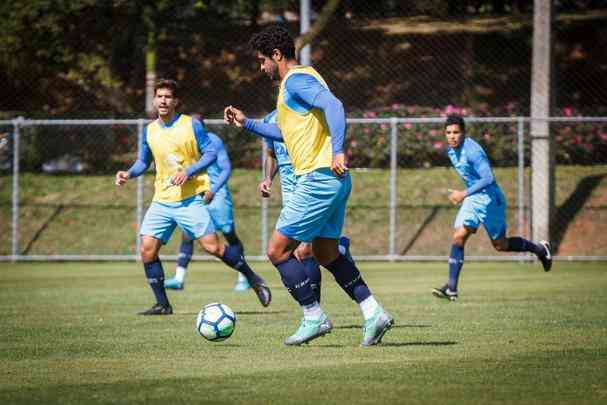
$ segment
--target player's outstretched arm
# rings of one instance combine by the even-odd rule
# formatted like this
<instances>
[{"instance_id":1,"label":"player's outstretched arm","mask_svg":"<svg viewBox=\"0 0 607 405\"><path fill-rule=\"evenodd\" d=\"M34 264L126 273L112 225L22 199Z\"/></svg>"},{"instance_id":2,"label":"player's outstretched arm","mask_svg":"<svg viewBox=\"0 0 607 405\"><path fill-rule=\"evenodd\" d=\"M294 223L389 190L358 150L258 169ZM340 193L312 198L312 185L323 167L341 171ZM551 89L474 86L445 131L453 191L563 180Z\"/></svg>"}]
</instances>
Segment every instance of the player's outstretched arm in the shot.
<instances>
[{"instance_id":1,"label":"player's outstretched arm","mask_svg":"<svg viewBox=\"0 0 607 405\"><path fill-rule=\"evenodd\" d=\"M240 110L230 105L224 109L224 121L230 125L234 125L239 127L243 127L244 122L247 118L244 113Z\"/></svg>"},{"instance_id":2,"label":"player's outstretched arm","mask_svg":"<svg viewBox=\"0 0 607 405\"><path fill-rule=\"evenodd\" d=\"M271 139L269 140L283 141L282 133L277 125L273 123L267 123L247 118L241 111L232 106L227 106L224 111L224 121L229 124L244 128L253 133L264 138Z\"/></svg>"}]
</instances>

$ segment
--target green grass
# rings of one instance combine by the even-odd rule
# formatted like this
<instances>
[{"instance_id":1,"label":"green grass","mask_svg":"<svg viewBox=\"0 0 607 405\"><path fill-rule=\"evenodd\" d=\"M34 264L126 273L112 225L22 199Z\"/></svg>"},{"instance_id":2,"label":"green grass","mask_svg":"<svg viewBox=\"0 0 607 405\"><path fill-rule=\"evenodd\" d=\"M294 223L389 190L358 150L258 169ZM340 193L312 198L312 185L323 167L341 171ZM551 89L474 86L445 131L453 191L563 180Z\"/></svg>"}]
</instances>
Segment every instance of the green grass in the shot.
<instances>
[{"instance_id":1,"label":"green grass","mask_svg":"<svg viewBox=\"0 0 607 405\"><path fill-rule=\"evenodd\" d=\"M334 332L303 347L284 347L281 341L297 327L300 312L281 285L277 273L266 264L255 265L273 288L274 300L269 309L262 308L251 293L240 294L230 291L236 275L218 263L193 263L185 291L169 293L177 314L169 317L142 317L134 314L153 303L138 263L42 263L0 264L0 305L2 309L0 335L0 404L202 403L217 404L391 403L540 404L570 403L581 404L606 403L607 393L607 266L603 263L556 263L551 273L544 273L538 264L469 263L464 270L458 303L441 302L430 295L430 288L441 284L447 275L444 263L409 264L363 263L360 268L377 297L396 318L396 327L385 336L382 347L359 348L361 316L357 307L338 289L328 273L324 273L323 306L335 324ZM239 316L234 335L226 342L210 343L195 334L195 316L203 304L214 301L226 302ZM168 274L173 264L166 264Z\"/></svg>"},{"instance_id":2,"label":"green grass","mask_svg":"<svg viewBox=\"0 0 607 405\"><path fill-rule=\"evenodd\" d=\"M113 176L51 175L24 173L20 180L20 232L19 249L22 254L133 254L135 249L136 225L136 182L131 182L121 190L113 185ZM398 186L396 241L396 253L412 255L446 255L457 208L448 204L445 189L462 185L454 170L446 168L425 169L400 169L397 176ZM566 231L558 254L567 255L600 255L607 244L607 234L601 230L607 225L607 166L558 166L556 173L556 208L566 205L567 200L580 198L579 210L565 222L566 212L555 216L554 229L565 226ZM356 254L361 255L387 254L389 226L389 171L373 169L365 171L353 171L353 192L350 198L344 232L357 241ZM236 170L230 182L234 197L237 228L249 254L263 254L260 237L260 201L255 190L261 173L256 170ZM0 233L0 255L11 254L11 176L0 176L0 223L5 225ZM496 168L496 176L508 199L508 220L511 231L518 234L518 212L516 208L517 180L515 168ZM469 255L496 254L482 230L466 250ZM278 186L270 202L269 229L273 228L281 204ZM583 181L593 177L600 178L593 189L583 191L579 187ZM145 196L148 203L152 195L153 175L147 175ZM162 252L173 255L177 250L177 237ZM529 168L525 174L529 191Z\"/></svg>"}]
</instances>

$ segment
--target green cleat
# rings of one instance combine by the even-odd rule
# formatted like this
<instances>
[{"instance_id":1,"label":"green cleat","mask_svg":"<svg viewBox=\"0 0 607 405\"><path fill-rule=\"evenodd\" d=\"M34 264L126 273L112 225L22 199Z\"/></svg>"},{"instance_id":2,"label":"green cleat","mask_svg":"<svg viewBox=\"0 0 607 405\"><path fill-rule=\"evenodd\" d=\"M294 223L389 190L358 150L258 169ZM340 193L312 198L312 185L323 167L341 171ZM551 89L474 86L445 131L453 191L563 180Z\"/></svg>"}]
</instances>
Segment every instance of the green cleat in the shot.
<instances>
[{"instance_id":1,"label":"green cleat","mask_svg":"<svg viewBox=\"0 0 607 405\"><path fill-rule=\"evenodd\" d=\"M316 338L320 337L331 332L333 326L327 316L323 314L323 317L317 321L313 320L309 320L302 318L299 328L294 335L290 336L285 339L285 345L300 345L311 341Z\"/></svg>"},{"instance_id":2,"label":"green cleat","mask_svg":"<svg viewBox=\"0 0 607 405\"><path fill-rule=\"evenodd\" d=\"M380 344L384 335L394 324L394 320L392 316L386 312L383 308L379 307L374 316L371 318L365 321L363 328L363 340L360 346L370 346Z\"/></svg>"},{"instance_id":3,"label":"green cleat","mask_svg":"<svg viewBox=\"0 0 607 405\"><path fill-rule=\"evenodd\" d=\"M164 281L164 287L167 289L179 290L183 290L184 286L184 282L180 282L174 277L171 278Z\"/></svg>"}]
</instances>

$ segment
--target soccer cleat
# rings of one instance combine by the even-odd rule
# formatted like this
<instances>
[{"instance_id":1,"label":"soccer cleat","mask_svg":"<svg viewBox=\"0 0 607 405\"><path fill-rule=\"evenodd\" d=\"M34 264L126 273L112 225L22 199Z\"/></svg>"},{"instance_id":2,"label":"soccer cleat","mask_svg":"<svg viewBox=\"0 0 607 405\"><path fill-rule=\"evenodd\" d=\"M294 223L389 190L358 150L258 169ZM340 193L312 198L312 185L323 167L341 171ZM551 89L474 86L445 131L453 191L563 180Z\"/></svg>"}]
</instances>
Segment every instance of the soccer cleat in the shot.
<instances>
[{"instance_id":1,"label":"soccer cleat","mask_svg":"<svg viewBox=\"0 0 607 405\"><path fill-rule=\"evenodd\" d=\"M545 252L545 253L541 255L538 255L538 258L541 262L545 271L546 272L550 271L552 266L552 262L551 247L550 243L547 241L543 240L538 243L544 248Z\"/></svg>"},{"instance_id":2,"label":"soccer cleat","mask_svg":"<svg viewBox=\"0 0 607 405\"><path fill-rule=\"evenodd\" d=\"M233 291L238 292L243 292L251 288L251 286L247 280L238 280L235 285L233 289Z\"/></svg>"},{"instance_id":3,"label":"soccer cleat","mask_svg":"<svg viewBox=\"0 0 607 405\"><path fill-rule=\"evenodd\" d=\"M271 291L267 286L263 280L263 279L259 278L257 282L252 285L251 287L256 294L262 306L266 307L270 305L271 299L272 298Z\"/></svg>"},{"instance_id":4,"label":"soccer cleat","mask_svg":"<svg viewBox=\"0 0 607 405\"><path fill-rule=\"evenodd\" d=\"M363 340L360 346L370 346L379 344L387 331L394 325L394 318L382 308L380 306L373 317L365 321L363 328Z\"/></svg>"},{"instance_id":5,"label":"soccer cleat","mask_svg":"<svg viewBox=\"0 0 607 405\"><path fill-rule=\"evenodd\" d=\"M435 297L440 298L448 299L448 300L453 302L457 300L458 298L458 292L453 290L449 289L448 285L444 285L443 287L439 288L433 288L432 293Z\"/></svg>"},{"instance_id":6,"label":"soccer cleat","mask_svg":"<svg viewBox=\"0 0 607 405\"><path fill-rule=\"evenodd\" d=\"M158 303L156 303L156 304L147 310L142 312L137 313L140 315L170 315L174 312L170 304L163 305Z\"/></svg>"},{"instance_id":7,"label":"soccer cleat","mask_svg":"<svg viewBox=\"0 0 607 405\"><path fill-rule=\"evenodd\" d=\"M331 332L333 326L331 322L324 313L320 320L311 320L303 318L297 331L292 335L288 337L284 340L285 345L300 345L306 343Z\"/></svg>"},{"instance_id":8,"label":"soccer cleat","mask_svg":"<svg viewBox=\"0 0 607 405\"><path fill-rule=\"evenodd\" d=\"M338 244L338 248L340 253L346 257L350 262L354 263L354 261L351 255L350 250L350 240L348 237L342 236L339 239Z\"/></svg>"},{"instance_id":9,"label":"soccer cleat","mask_svg":"<svg viewBox=\"0 0 607 405\"><path fill-rule=\"evenodd\" d=\"M183 290L184 286L184 282L180 282L174 277L171 278L164 281L164 287L167 289L179 290Z\"/></svg>"}]
</instances>

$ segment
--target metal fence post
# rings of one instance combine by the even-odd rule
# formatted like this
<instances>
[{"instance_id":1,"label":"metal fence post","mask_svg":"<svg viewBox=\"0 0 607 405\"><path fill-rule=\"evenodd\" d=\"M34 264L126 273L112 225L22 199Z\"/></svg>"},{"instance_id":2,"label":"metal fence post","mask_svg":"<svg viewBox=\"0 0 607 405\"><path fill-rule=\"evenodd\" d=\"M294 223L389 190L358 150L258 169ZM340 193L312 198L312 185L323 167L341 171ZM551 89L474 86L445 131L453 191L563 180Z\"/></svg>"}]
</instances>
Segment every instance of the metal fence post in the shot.
<instances>
[{"instance_id":1,"label":"metal fence post","mask_svg":"<svg viewBox=\"0 0 607 405\"><path fill-rule=\"evenodd\" d=\"M390 168L390 182L389 186L390 188L389 213L390 217L389 230L389 251L390 261L394 261L396 254L396 222L397 184L397 156L398 142L397 121L397 117L391 117L391 135Z\"/></svg>"},{"instance_id":2,"label":"metal fence post","mask_svg":"<svg viewBox=\"0 0 607 405\"><path fill-rule=\"evenodd\" d=\"M138 260L141 243L141 239L139 235L139 229L141 225L143 216L144 192L144 179L145 173L137 178L137 199L136 206L137 204L136 213L137 226L136 239L136 249L135 254L136 260ZM137 123L138 139L138 155L139 157L142 148L143 142L143 136L144 120L139 118Z\"/></svg>"},{"instance_id":3,"label":"metal fence post","mask_svg":"<svg viewBox=\"0 0 607 405\"><path fill-rule=\"evenodd\" d=\"M524 179L525 177L524 172L525 168L524 159L524 117L518 117L517 124L517 144L518 160L517 183L517 194L518 216L518 231L520 236L525 236L524 217L524 206L525 202L524 198L525 190ZM522 258L527 255L521 255Z\"/></svg>"},{"instance_id":4,"label":"metal fence post","mask_svg":"<svg viewBox=\"0 0 607 405\"><path fill-rule=\"evenodd\" d=\"M268 238L267 230L268 226L268 198L261 198L261 244L260 255L264 256L267 248ZM265 174L264 171L268 148L266 142L262 142L261 172L262 178L263 178Z\"/></svg>"},{"instance_id":5,"label":"metal fence post","mask_svg":"<svg viewBox=\"0 0 607 405\"><path fill-rule=\"evenodd\" d=\"M20 129L23 124L24 119L23 117L19 117L13 121L13 170L12 193L12 229L11 227L12 234L11 261L15 263L18 259L19 251L19 180L20 169L19 165L20 157Z\"/></svg>"}]
</instances>

